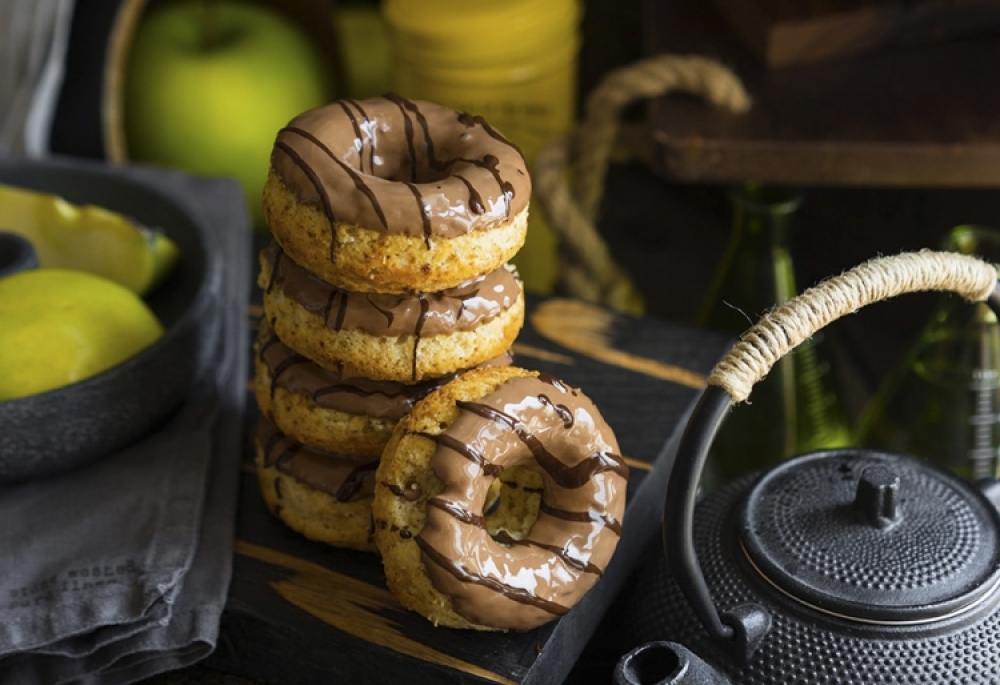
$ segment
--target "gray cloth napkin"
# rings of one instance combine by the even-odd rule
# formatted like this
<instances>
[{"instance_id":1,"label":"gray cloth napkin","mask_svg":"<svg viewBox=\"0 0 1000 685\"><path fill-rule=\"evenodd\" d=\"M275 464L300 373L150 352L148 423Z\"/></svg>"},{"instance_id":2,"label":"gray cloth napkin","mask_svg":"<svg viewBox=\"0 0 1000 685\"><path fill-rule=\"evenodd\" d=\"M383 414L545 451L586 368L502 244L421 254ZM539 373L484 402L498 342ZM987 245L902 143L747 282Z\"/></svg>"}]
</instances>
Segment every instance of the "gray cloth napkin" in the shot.
<instances>
[{"instance_id":1,"label":"gray cloth napkin","mask_svg":"<svg viewBox=\"0 0 1000 685\"><path fill-rule=\"evenodd\" d=\"M199 371L185 405L152 435L118 453L67 474L0 489L0 683L127 683L196 662L214 649L231 574L239 466L242 451L248 353L248 313L252 237L241 187L233 180L196 178L177 173L141 168L122 169L131 180L149 183L189 210L204 233L208 249L220 251L223 272L205 319Z\"/></svg>"}]
</instances>

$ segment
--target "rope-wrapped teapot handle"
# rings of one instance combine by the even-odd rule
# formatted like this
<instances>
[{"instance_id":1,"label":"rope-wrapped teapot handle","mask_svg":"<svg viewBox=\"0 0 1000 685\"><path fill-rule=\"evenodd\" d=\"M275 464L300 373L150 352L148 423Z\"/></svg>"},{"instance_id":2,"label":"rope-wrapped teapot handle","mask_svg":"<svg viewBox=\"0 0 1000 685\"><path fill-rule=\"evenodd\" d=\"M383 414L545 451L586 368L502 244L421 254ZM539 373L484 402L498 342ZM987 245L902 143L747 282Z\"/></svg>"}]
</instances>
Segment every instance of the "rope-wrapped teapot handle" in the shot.
<instances>
[{"instance_id":1,"label":"rope-wrapped teapot handle","mask_svg":"<svg viewBox=\"0 0 1000 685\"><path fill-rule=\"evenodd\" d=\"M1000 315L997 268L977 257L927 250L877 258L822 282L767 313L749 329L710 373L709 385L692 414L678 449L667 489L662 528L667 558L672 572L696 614L712 636L729 647L737 660L746 660L769 629L770 619L765 609L756 606L742 607L723 618L715 607L695 554L692 533L697 487L712 442L732 404L747 400L753 386L787 353L828 324L867 305L905 293L925 291L953 291L974 302L986 301Z\"/></svg>"},{"instance_id":2,"label":"rope-wrapped teapot handle","mask_svg":"<svg viewBox=\"0 0 1000 685\"><path fill-rule=\"evenodd\" d=\"M928 250L874 259L820 283L767 313L759 322L742 335L741 339L713 370L708 384L723 387L736 403L746 400L753 386L766 375L775 363L793 348L838 318L868 305L903 293L936 290L953 291L972 301L985 301L994 290L997 280L996 268L978 258L947 252L935 252Z\"/></svg>"}]
</instances>

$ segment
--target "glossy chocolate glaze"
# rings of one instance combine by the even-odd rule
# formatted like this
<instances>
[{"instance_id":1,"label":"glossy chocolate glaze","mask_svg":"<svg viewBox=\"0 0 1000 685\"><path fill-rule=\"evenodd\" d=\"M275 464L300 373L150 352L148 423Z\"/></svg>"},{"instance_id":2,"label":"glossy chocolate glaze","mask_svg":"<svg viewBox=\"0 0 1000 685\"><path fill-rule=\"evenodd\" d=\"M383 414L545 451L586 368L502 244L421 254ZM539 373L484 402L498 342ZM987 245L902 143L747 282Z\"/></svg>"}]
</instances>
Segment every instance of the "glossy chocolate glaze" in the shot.
<instances>
[{"instance_id":1,"label":"glossy chocolate glaze","mask_svg":"<svg viewBox=\"0 0 1000 685\"><path fill-rule=\"evenodd\" d=\"M288 258L278 244L273 241L261 253L261 264L264 274L270 274L266 287L268 293L277 288L311 312L322 316L327 327L333 331L360 330L375 336L414 335L418 338L471 330L501 314L516 302L521 292L517 277L504 267L450 289L433 293L402 294L358 293L340 289L325 282Z\"/></svg>"},{"instance_id":2,"label":"glossy chocolate glaze","mask_svg":"<svg viewBox=\"0 0 1000 685\"><path fill-rule=\"evenodd\" d=\"M567 612L602 574L620 538L628 472L614 436L592 402L581 393L550 377L513 377L486 398L473 402L459 402L460 414L441 436L433 436L437 445L430 465L445 487L428 502L426 523L416 540L422 551L429 576L436 589L451 597L454 611L474 623L516 630L530 629ZM490 536L481 517L492 475L517 464L541 473L545 485L538 518L523 541Z\"/></svg>"},{"instance_id":3,"label":"glossy chocolate glaze","mask_svg":"<svg viewBox=\"0 0 1000 685\"><path fill-rule=\"evenodd\" d=\"M357 415L397 420L406 415L417 401L454 378L459 372L443 377L413 384L385 381L376 381L361 377L345 378L337 372L319 366L306 357L291 350L279 340L265 319L261 321L258 337L258 356L267 367L271 382L272 397L277 386L290 392L308 396L320 407ZM508 352L480 366L509 366L512 361L512 355Z\"/></svg>"},{"instance_id":4,"label":"glossy chocolate glaze","mask_svg":"<svg viewBox=\"0 0 1000 685\"><path fill-rule=\"evenodd\" d=\"M375 471L378 465L378 457L349 455L331 452L302 443L280 432L267 417L261 416L257 423L256 438L264 453L265 466L273 467L297 480L334 497L341 502L348 502L371 496L374 489Z\"/></svg>"},{"instance_id":5,"label":"glossy chocolate glaze","mask_svg":"<svg viewBox=\"0 0 1000 685\"><path fill-rule=\"evenodd\" d=\"M428 243L433 236L452 237L501 225L526 207L531 196L531 182L521 151L481 118L427 102L409 100L393 94L361 101L346 99L300 114L278 133L271 156L271 167L300 203L320 208L332 225L336 220L393 234L422 236Z\"/></svg>"}]
</instances>

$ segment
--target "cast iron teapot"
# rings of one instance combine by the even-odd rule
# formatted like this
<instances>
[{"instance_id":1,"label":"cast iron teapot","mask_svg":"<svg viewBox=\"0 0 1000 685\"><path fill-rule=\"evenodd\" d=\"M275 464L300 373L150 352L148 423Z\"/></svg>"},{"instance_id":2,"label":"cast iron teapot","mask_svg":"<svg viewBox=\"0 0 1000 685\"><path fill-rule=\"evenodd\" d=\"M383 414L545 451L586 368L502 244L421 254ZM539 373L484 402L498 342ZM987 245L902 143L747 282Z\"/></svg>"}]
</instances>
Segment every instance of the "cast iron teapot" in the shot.
<instances>
[{"instance_id":1,"label":"cast iron teapot","mask_svg":"<svg viewBox=\"0 0 1000 685\"><path fill-rule=\"evenodd\" d=\"M996 267L977 258L951 253L924 251L873 260L819 284L766 315L746 333L714 370L681 440L667 490L663 524L665 554L639 572L636 607L627 614L636 647L619 661L614 676L617 685L740 683L1000 683L1000 486L993 480L972 484L918 458L857 448L821 451L795 457L764 473L745 477L696 502L696 489L709 447L732 404L746 400L752 388L785 353L832 321L863 306L903 293L925 290L951 290L1000 312Z\"/></svg>"}]
</instances>

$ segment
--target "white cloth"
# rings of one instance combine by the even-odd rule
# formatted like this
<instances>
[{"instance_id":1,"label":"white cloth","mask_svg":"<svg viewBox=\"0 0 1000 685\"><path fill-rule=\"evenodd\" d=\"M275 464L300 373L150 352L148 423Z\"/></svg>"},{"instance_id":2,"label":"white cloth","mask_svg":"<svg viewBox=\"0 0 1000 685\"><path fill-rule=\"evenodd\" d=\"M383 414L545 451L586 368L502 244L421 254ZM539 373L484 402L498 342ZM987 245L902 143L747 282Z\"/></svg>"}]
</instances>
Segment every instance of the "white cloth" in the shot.
<instances>
[{"instance_id":1,"label":"white cloth","mask_svg":"<svg viewBox=\"0 0 1000 685\"><path fill-rule=\"evenodd\" d=\"M42 157L49 152L49 135L66 69L65 58L68 47L74 6L74 0L0 0L0 156L15 154L30 157Z\"/></svg>"}]
</instances>

